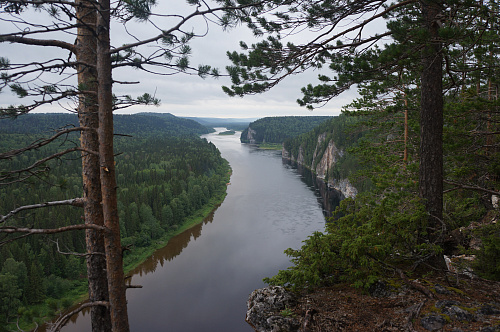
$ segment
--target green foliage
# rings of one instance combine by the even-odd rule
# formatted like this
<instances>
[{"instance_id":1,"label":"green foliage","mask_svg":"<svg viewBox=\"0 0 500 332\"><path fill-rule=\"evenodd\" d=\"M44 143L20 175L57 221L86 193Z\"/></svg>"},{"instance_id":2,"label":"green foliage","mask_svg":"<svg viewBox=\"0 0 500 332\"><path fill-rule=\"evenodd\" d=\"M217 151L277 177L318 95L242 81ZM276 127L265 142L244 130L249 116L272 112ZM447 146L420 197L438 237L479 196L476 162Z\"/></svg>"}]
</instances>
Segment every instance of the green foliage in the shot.
<instances>
[{"instance_id":1,"label":"green foliage","mask_svg":"<svg viewBox=\"0 0 500 332\"><path fill-rule=\"evenodd\" d=\"M353 121L349 132L356 138L338 163L329 170L329 176L336 177L350 176L358 186L361 182L367 184L355 200L344 200L336 212L337 219L330 221L325 234L317 234L308 239L300 250L286 250L295 265L266 281L298 288L322 285L340 281L350 282L357 286L365 286L392 271L393 267L410 268L429 257L455 250L442 244L448 233L459 228L491 221L491 195L499 189L498 166L498 101L492 92L497 88L496 67L498 63L497 54L491 48L487 53L479 45L473 53L463 39L457 39L462 44L457 48L477 59L476 65L487 63L492 66L479 76L480 66L474 67L473 60L456 64L461 67L477 68L470 73L444 78L451 85L462 82L445 93L443 149L445 179L444 212L435 229L428 227L429 219L418 193L420 129L419 120L420 107L419 68L409 61L412 57L408 52L426 36L417 29L414 36L416 44L403 50L398 44L386 45L384 49L373 49L363 54L338 54L329 67L340 75L332 79L323 75L320 79L328 84L307 87L304 91L303 105L326 102L353 82L359 84L360 97L345 107L344 114ZM499 234L496 225L483 228L481 232L483 247L476 253L478 262L476 268L484 277L498 279ZM317 142L320 135L331 131L323 129L285 141L284 146L295 157L301 152L305 163L314 167L314 152L325 147ZM408 26L414 13L404 13L388 25L396 38L408 38ZM444 39L464 32L446 28L441 32ZM361 78L359 68L367 70ZM470 43L474 35L471 31Z\"/></svg>"},{"instance_id":2,"label":"green foliage","mask_svg":"<svg viewBox=\"0 0 500 332\"><path fill-rule=\"evenodd\" d=\"M284 148L290 155L293 160L298 160L300 154L303 165L308 168L314 170L322 158L329 144L333 142L336 148L340 150L336 160L331 162L325 180L334 179L344 179L348 177L359 169L358 158L350 153L344 153L359 140L361 135L357 132L349 129L360 121L358 119L341 115L330 119L320 124L310 131L294 137L285 140L283 144Z\"/></svg>"},{"instance_id":3,"label":"green foliage","mask_svg":"<svg viewBox=\"0 0 500 332\"><path fill-rule=\"evenodd\" d=\"M497 224L493 224L481 230L479 235L481 239L482 243L481 249L477 253L475 264L474 263L475 270L479 272L482 277L493 280L500 281L500 226Z\"/></svg>"},{"instance_id":4,"label":"green foliage","mask_svg":"<svg viewBox=\"0 0 500 332\"><path fill-rule=\"evenodd\" d=\"M17 308L21 305L21 301L22 289L19 288L17 281L17 277L9 273L2 273L0 276L0 317L4 316L3 317L2 321L8 321L13 315L17 314Z\"/></svg>"},{"instance_id":5,"label":"green foliage","mask_svg":"<svg viewBox=\"0 0 500 332\"><path fill-rule=\"evenodd\" d=\"M16 94L19 98L23 98L27 96L28 95L28 91L23 87L19 84L15 83L10 85L11 91Z\"/></svg>"},{"instance_id":6,"label":"green foliage","mask_svg":"<svg viewBox=\"0 0 500 332\"><path fill-rule=\"evenodd\" d=\"M114 115L114 125L116 133L125 133L137 136L144 136L158 134L165 134L173 136L198 135L209 133L209 129L195 121L189 119L179 118L169 113L139 113L131 115ZM69 126L78 127L78 119L76 115L72 114L24 114L13 121L9 119L0 120L0 134L4 133L9 134L42 134L47 135L55 128L61 128ZM155 104L157 101L154 97L148 94L141 96L144 103Z\"/></svg>"},{"instance_id":7,"label":"green foliage","mask_svg":"<svg viewBox=\"0 0 500 332\"><path fill-rule=\"evenodd\" d=\"M305 243L300 250L288 249L284 252L291 258L291 261L294 265L285 270L281 270L277 275L270 278L265 278L264 282L274 285L279 285L289 287L295 290L303 288L326 285L337 280L340 272L335 265L339 260L339 256L338 251L331 237L320 232L316 232L303 242Z\"/></svg>"},{"instance_id":8,"label":"green foliage","mask_svg":"<svg viewBox=\"0 0 500 332\"><path fill-rule=\"evenodd\" d=\"M146 21L151 14L151 8L156 5L156 0L125 0L125 8L133 17L139 21Z\"/></svg>"},{"instance_id":9,"label":"green foliage","mask_svg":"<svg viewBox=\"0 0 500 332\"><path fill-rule=\"evenodd\" d=\"M8 59L4 57L0 57L0 69L8 69L10 65L10 61Z\"/></svg>"},{"instance_id":10,"label":"green foliage","mask_svg":"<svg viewBox=\"0 0 500 332\"><path fill-rule=\"evenodd\" d=\"M228 135L230 136L235 134L236 132L234 130L231 130L227 131L221 132L217 135Z\"/></svg>"}]
</instances>

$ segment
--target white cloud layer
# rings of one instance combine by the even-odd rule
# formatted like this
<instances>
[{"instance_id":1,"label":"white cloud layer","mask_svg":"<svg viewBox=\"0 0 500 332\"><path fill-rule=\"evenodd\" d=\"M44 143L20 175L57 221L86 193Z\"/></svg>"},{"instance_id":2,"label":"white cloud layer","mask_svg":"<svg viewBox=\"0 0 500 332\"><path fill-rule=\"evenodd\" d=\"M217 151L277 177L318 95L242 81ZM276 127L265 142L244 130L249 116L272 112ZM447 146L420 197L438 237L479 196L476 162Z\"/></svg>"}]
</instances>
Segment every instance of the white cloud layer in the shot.
<instances>
[{"instance_id":1,"label":"white cloud layer","mask_svg":"<svg viewBox=\"0 0 500 332\"><path fill-rule=\"evenodd\" d=\"M231 98L222 92L221 85L231 85L228 77L202 79L197 76L181 74L169 76L158 76L131 69L119 69L114 71L113 78L119 81L140 81L139 85L125 85L115 84L114 89L115 94L141 94L145 92L153 94L161 100L161 106L133 107L118 111L118 113L155 112L169 112L177 116L225 117L232 118L252 118L283 115L338 115L342 106L351 101L355 94L349 91L322 108L311 111L299 106L295 100L301 97L300 88L309 83L317 83L317 73L312 72L290 77L268 92L260 95ZM195 67L199 64L208 64L220 69L221 74L225 74L225 66L230 65L226 55L227 51L239 51L239 40L245 40L249 45L254 40L250 31L245 27L238 27L228 32L224 32L217 25L210 23L207 27L205 22L198 20L186 25L185 30L208 34L204 37L193 40L191 44L192 50L191 64ZM67 51L54 50L49 48L0 43L0 56L7 57L13 62L31 61L54 57L67 58ZM193 9L183 0L160 0L156 11L163 13L186 13ZM112 30L112 43L117 46L131 41L130 36L125 33L120 25L113 25ZM159 31L146 24L137 23L130 30L142 38L157 35ZM0 95L0 104L29 103L15 97L8 91L4 90ZM65 111L58 104L40 108L39 112L50 112ZM7 31L13 29L6 21L0 21L0 30ZM162 25L166 19L158 19L156 23L162 28L167 28L169 23ZM69 40L75 36L65 36Z\"/></svg>"}]
</instances>

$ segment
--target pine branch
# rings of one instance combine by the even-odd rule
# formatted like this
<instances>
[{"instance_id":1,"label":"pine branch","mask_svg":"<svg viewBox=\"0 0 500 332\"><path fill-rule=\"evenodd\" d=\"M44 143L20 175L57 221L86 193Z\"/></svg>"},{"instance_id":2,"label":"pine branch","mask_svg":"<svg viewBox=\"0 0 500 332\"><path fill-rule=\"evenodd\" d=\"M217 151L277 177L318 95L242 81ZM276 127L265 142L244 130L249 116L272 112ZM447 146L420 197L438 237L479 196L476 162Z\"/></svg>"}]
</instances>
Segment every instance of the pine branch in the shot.
<instances>
[{"instance_id":1,"label":"pine branch","mask_svg":"<svg viewBox=\"0 0 500 332\"><path fill-rule=\"evenodd\" d=\"M85 257L93 255L98 255L105 256L105 253L103 252L92 252L86 253L68 252L64 252L60 250L59 242L58 240L54 241L50 239L48 240L56 244L57 251L59 254L66 255L81 257Z\"/></svg>"},{"instance_id":2,"label":"pine branch","mask_svg":"<svg viewBox=\"0 0 500 332\"><path fill-rule=\"evenodd\" d=\"M488 189L477 186L464 184L460 183L454 181L444 180L445 183L450 184L455 186L457 187L453 188L443 191L443 193L447 193L453 191L461 189L464 189L478 191L488 193L494 195L499 195L500 197L500 192L498 191Z\"/></svg>"},{"instance_id":3,"label":"pine branch","mask_svg":"<svg viewBox=\"0 0 500 332\"><path fill-rule=\"evenodd\" d=\"M118 52L130 49L139 46L155 42L161 39L170 35L175 31L179 31L181 27L188 21L193 18L199 16L203 16L214 13L219 12L233 10L242 10L247 8L261 5L265 3L265 1L261 1L261 2L245 5L225 7L210 8L206 10L200 11L198 9L190 14L184 17L173 27L169 29L164 31L160 34L151 38L138 41L139 42L124 45L120 47L110 50L110 54L118 53Z\"/></svg>"}]
</instances>

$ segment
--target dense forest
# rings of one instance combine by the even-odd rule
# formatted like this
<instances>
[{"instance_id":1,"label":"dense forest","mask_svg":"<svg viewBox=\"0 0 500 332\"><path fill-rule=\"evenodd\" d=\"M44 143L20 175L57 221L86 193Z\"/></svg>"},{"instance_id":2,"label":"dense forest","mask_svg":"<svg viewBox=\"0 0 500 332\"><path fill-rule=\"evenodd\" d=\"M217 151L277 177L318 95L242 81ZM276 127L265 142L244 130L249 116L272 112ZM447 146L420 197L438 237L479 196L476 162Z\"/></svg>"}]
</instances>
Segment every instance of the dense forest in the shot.
<instances>
[{"instance_id":1,"label":"dense forest","mask_svg":"<svg viewBox=\"0 0 500 332\"><path fill-rule=\"evenodd\" d=\"M168 238L187 221L203 209L211 208L224 195L229 176L229 167L214 145L196 136L209 130L194 121L176 118L170 115L139 114L116 117L117 131L134 137L119 136L115 138L120 225L123 247L129 249L124 252L124 260L126 267L138 263L143 252L160 240ZM84 231L73 231L52 235L22 237L10 243L11 237L2 234L0 250L0 326L7 326L19 317L22 324L49 318L59 309L71 305L72 301L86 292L86 268L85 259L68 253L85 253ZM80 152L75 152L64 157L41 164L34 176L23 182L0 186L0 215L4 215L20 206L82 196L82 186ZM7 151L24 146L51 133L51 128L74 125L77 116L65 114L24 115L15 120L0 120L0 151ZM82 218L82 210L75 207L53 207L19 214L15 219L14 224L38 228L69 225ZM1 161L0 169L2 177L11 169L18 169L33 164L38 160L63 148L70 148L78 143L78 134L68 134L49 145L32 152Z\"/></svg>"},{"instance_id":2,"label":"dense forest","mask_svg":"<svg viewBox=\"0 0 500 332\"><path fill-rule=\"evenodd\" d=\"M309 131L321 123L329 119L331 117L321 116L287 116L283 117L266 117L253 122L242 132L240 141L243 143L282 143L285 139L293 137Z\"/></svg>"}]
</instances>

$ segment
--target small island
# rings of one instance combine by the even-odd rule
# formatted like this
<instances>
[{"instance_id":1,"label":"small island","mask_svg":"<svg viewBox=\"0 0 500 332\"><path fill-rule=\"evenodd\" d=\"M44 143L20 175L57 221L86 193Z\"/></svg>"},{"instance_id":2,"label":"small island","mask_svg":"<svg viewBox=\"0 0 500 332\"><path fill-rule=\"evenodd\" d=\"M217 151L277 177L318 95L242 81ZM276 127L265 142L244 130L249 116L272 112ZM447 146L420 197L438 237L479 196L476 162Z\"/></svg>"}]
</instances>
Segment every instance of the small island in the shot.
<instances>
[{"instance_id":1,"label":"small island","mask_svg":"<svg viewBox=\"0 0 500 332\"><path fill-rule=\"evenodd\" d=\"M221 132L217 135L234 135L236 132L233 130L229 130L227 131Z\"/></svg>"}]
</instances>

